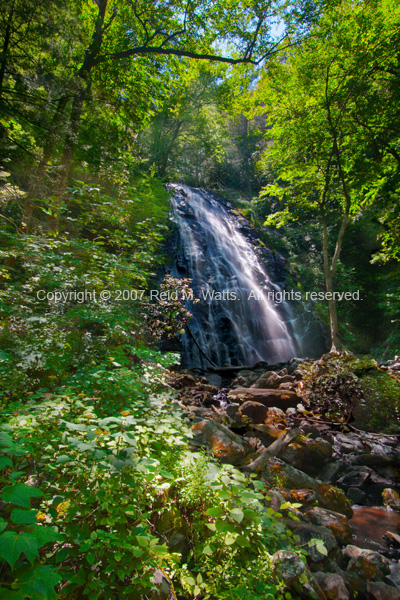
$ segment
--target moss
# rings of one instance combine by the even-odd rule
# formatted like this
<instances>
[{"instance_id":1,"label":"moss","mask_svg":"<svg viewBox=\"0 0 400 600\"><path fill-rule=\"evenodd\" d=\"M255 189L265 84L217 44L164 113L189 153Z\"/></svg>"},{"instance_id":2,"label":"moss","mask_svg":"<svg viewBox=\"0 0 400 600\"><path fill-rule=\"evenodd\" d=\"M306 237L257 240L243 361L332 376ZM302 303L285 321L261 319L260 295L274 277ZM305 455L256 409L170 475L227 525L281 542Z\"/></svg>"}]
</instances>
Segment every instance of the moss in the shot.
<instances>
[{"instance_id":1,"label":"moss","mask_svg":"<svg viewBox=\"0 0 400 600\"><path fill-rule=\"evenodd\" d=\"M327 354L310 366L303 367L304 385L301 395L310 403L311 407L323 413L325 419L334 421L345 422L353 417L355 427L369 431L400 431L400 383L391 376L378 368L376 361L366 358L360 358L348 353L344 355L333 355Z\"/></svg>"},{"instance_id":2,"label":"moss","mask_svg":"<svg viewBox=\"0 0 400 600\"><path fill-rule=\"evenodd\" d=\"M370 431L400 431L400 384L388 374L381 372L377 369L364 373L360 378L360 383L364 398L363 402L357 403L353 410L355 421L354 426Z\"/></svg>"}]
</instances>

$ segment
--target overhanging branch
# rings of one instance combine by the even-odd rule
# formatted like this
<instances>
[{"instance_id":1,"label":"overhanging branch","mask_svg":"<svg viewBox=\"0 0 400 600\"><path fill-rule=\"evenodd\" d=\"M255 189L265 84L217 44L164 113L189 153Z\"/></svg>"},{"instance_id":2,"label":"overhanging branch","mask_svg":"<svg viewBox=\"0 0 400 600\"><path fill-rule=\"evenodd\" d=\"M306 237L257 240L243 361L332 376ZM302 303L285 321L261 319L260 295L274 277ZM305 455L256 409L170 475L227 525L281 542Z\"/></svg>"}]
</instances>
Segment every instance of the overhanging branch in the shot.
<instances>
[{"instance_id":1,"label":"overhanging branch","mask_svg":"<svg viewBox=\"0 0 400 600\"><path fill-rule=\"evenodd\" d=\"M191 58L199 60L205 60L230 64L234 65L239 64L249 64L258 65L265 57L265 55L262 59L256 60L249 57L245 57L236 59L219 55L209 54L202 54L189 51L170 48L156 47L142 46L127 50L106 55L101 55L93 61L94 66L110 60L118 60L138 55L149 54L157 54Z\"/></svg>"}]
</instances>

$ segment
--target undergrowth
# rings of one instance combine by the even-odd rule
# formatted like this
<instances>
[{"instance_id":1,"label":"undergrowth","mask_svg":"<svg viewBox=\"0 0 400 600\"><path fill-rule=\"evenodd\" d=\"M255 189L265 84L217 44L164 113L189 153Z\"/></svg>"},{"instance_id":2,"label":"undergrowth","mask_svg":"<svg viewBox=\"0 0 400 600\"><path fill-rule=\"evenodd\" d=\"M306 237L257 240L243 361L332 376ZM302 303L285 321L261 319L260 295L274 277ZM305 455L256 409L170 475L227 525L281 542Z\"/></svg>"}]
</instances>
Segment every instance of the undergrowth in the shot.
<instances>
[{"instance_id":1,"label":"undergrowth","mask_svg":"<svg viewBox=\"0 0 400 600\"><path fill-rule=\"evenodd\" d=\"M138 352L140 363L133 367L119 364L112 355L95 367L78 371L65 386L50 392L37 391L25 404L11 403L4 413L0 433L1 459L1 596L5 600L82 598L106 600L151 598L156 588L154 574L161 571L176 598L275 599L292 597L274 575L271 562L271 552L292 546L291 534L287 531L280 514L266 507L264 483L245 476L230 465L221 466L205 454L190 452L188 445L190 430L169 389L164 385L165 367L161 364L175 359L146 349Z\"/></svg>"}]
</instances>

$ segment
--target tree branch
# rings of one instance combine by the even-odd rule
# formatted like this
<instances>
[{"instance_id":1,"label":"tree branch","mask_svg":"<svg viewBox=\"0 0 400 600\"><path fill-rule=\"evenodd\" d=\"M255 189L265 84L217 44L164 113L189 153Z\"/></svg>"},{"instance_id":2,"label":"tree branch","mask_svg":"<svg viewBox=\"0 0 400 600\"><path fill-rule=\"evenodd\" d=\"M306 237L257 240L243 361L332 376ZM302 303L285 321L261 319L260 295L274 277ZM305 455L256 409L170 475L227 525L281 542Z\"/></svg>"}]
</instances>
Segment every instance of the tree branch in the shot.
<instances>
[{"instance_id":1,"label":"tree branch","mask_svg":"<svg viewBox=\"0 0 400 600\"><path fill-rule=\"evenodd\" d=\"M191 58L201 60L207 60L235 65L236 64L249 64L258 65L264 58L257 61L250 58L241 58L237 59L211 54L201 54L189 51L170 48L163 48L162 46L152 47L144 45L143 46L107 55L102 55L93 60L93 65L95 66L109 60L117 60L143 54L157 54Z\"/></svg>"}]
</instances>

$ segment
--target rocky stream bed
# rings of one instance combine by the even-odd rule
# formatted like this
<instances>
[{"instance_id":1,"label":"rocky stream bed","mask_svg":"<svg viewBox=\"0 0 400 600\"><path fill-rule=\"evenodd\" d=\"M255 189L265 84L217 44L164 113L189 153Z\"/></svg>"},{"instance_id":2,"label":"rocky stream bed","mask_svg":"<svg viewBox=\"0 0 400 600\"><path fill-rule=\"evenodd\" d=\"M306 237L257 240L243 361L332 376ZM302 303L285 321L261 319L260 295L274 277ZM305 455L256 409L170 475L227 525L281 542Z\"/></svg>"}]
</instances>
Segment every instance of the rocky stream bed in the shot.
<instances>
[{"instance_id":1,"label":"rocky stream bed","mask_svg":"<svg viewBox=\"0 0 400 600\"><path fill-rule=\"evenodd\" d=\"M398 358L382 366L351 359L350 391L354 394L354 402L350 402L341 419L332 417L323 401L316 407L311 400L315 395L306 393L307 380L303 366L316 369L324 378L331 368L329 358L323 357L319 362L294 358L290 363L271 366L260 364L250 369L229 368L207 371L177 369L172 373L168 384L178 391L178 403L186 412L192 424L194 450L203 446L220 461L234 465L246 472L256 472L266 483L268 491L267 506L282 512L288 527L296 532L299 545L304 546L312 539L322 540L328 555L321 553L315 545L308 548L308 568L293 551L279 551L273 557L274 565L289 588L306 569L308 583L303 586L304 598L343 600L354 598L369 600L400 600L400 432L397 413L390 403L397 408L398 379L400 364ZM342 387L331 385L332 406L348 401ZM293 521L281 507L286 502L301 504L300 508L289 508L299 518ZM372 380L379 381L379 387L364 386ZM336 374L335 383L342 381Z\"/></svg>"}]
</instances>

